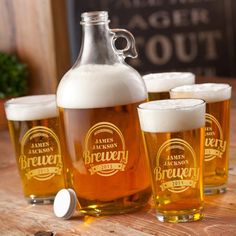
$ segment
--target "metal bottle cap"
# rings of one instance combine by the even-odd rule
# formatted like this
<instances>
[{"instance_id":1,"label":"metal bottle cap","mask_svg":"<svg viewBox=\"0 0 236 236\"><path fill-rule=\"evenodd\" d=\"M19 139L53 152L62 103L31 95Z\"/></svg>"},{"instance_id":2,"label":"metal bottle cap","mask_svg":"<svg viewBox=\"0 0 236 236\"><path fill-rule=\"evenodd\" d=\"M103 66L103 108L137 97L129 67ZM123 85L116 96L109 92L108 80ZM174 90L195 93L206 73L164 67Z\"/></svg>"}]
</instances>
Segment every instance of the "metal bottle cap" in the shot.
<instances>
[{"instance_id":1,"label":"metal bottle cap","mask_svg":"<svg viewBox=\"0 0 236 236\"><path fill-rule=\"evenodd\" d=\"M65 219L67 219L71 218L74 213L76 209L77 202L77 198L75 193L73 189L61 189L57 194L55 197L53 207L54 213L57 217Z\"/></svg>"}]
</instances>

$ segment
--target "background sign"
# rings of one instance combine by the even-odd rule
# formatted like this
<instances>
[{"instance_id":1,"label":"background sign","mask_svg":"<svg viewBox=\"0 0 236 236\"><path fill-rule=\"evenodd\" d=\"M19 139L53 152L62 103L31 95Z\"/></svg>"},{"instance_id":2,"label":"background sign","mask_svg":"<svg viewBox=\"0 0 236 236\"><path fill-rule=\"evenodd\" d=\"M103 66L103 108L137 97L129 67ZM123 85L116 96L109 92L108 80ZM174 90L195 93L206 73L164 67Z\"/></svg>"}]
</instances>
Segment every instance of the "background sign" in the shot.
<instances>
[{"instance_id":1,"label":"background sign","mask_svg":"<svg viewBox=\"0 0 236 236\"><path fill-rule=\"evenodd\" d=\"M130 0L82 0L78 1L70 1L68 5L72 54L74 61L80 48L81 36L80 16L83 11L107 10L111 21L110 28L123 28L132 32L136 40L136 45L139 55L138 59L127 61L133 66L142 74L153 72L176 71L190 71L200 75L235 76L236 74L235 44L236 28L234 22L236 22L236 16L232 15L233 9L236 9L236 1L232 0Z\"/></svg>"}]
</instances>

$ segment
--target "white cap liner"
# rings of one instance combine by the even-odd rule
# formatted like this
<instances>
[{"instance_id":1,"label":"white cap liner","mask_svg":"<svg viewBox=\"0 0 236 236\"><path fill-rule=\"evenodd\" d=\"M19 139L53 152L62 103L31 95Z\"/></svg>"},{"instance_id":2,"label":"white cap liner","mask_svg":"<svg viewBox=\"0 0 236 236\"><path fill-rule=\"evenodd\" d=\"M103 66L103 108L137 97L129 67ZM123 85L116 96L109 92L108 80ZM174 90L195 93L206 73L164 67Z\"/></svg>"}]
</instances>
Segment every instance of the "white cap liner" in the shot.
<instances>
[{"instance_id":1,"label":"white cap liner","mask_svg":"<svg viewBox=\"0 0 236 236\"><path fill-rule=\"evenodd\" d=\"M73 215L76 209L77 199L76 195L73 189L61 189L57 194L54 200L53 208L54 212L55 215L60 218L67 219L71 218Z\"/></svg>"}]
</instances>

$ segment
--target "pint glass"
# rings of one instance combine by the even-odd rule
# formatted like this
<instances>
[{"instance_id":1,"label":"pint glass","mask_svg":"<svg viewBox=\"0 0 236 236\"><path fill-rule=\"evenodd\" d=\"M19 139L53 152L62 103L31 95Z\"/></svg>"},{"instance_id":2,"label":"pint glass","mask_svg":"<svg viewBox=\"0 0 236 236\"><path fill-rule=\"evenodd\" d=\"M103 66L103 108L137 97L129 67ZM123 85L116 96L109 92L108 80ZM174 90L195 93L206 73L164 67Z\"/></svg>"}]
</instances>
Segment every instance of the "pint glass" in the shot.
<instances>
[{"instance_id":1,"label":"pint glass","mask_svg":"<svg viewBox=\"0 0 236 236\"><path fill-rule=\"evenodd\" d=\"M226 187L228 176L229 143L230 108L231 88L228 84L205 83L207 84L199 84L182 86L175 88L171 90L171 98L200 98L206 101L205 134L205 147L204 170L204 193L207 194L223 193L226 191Z\"/></svg>"},{"instance_id":2,"label":"pint glass","mask_svg":"<svg viewBox=\"0 0 236 236\"><path fill-rule=\"evenodd\" d=\"M168 72L164 73L157 73L144 75L143 77L148 93L148 98L150 101L155 100L167 99L170 98L169 92L172 88L183 85L190 85L195 83L195 75L191 73L187 72Z\"/></svg>"},{"instance_id":3,"label":"pint glass","mask_svg":"<svg viewBox=\"0 0 236 236\"><path fill-rule=\"evenodd\" d=\"M59 136L59 127L58 114L56 106L55 95L37 95L33 96L29 96L8 100L5 104L5 109L7 117L11 139L14 146L19 172L23 186L23 192L28 203L35 204L44 204L51 203L58 190L64 187L64 181L62 171L62 165L61 150Z\"/></svg>"},{"instance_id":4,"label":"pint glass","mask_svg":"<svg viewBox=\"0 0 236 236\"><path fill-rule=\"evenodd\" d=\"M198 99L169 99L149 102L139 105L138 110L141 128L143 132L143 136L151 175L154 201L157 212L157 219L163 222L185 222L198 220L202 217L203 199L203 184L202 175L203 167L204 147L205 101Z\"/></svg>"}]
</instances>

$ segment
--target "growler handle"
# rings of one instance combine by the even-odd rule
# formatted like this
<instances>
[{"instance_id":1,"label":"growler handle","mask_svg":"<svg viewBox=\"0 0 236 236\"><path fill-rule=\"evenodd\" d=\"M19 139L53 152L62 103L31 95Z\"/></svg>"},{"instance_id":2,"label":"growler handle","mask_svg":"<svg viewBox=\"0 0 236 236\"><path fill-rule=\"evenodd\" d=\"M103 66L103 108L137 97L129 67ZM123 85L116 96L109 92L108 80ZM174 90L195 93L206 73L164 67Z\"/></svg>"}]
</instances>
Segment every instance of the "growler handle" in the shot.
<instances>
[{"instance_id":1,"label":"growler handle","mask_svg":"<svg viewBox=\"0 0 236 236\"><path fill-rule=\"evenodd\" d=\"M113 49L117 54L125 59L127 57L135 58L138 56L135 45L135 41L134 37L129 31L122 29L111 29L112 34L113 32L112 45ZM123 49L117 49L117 47L115 45L115 41L120 37L125 39L127 43L126 47Z\"/></svg>"}]
</instances>

